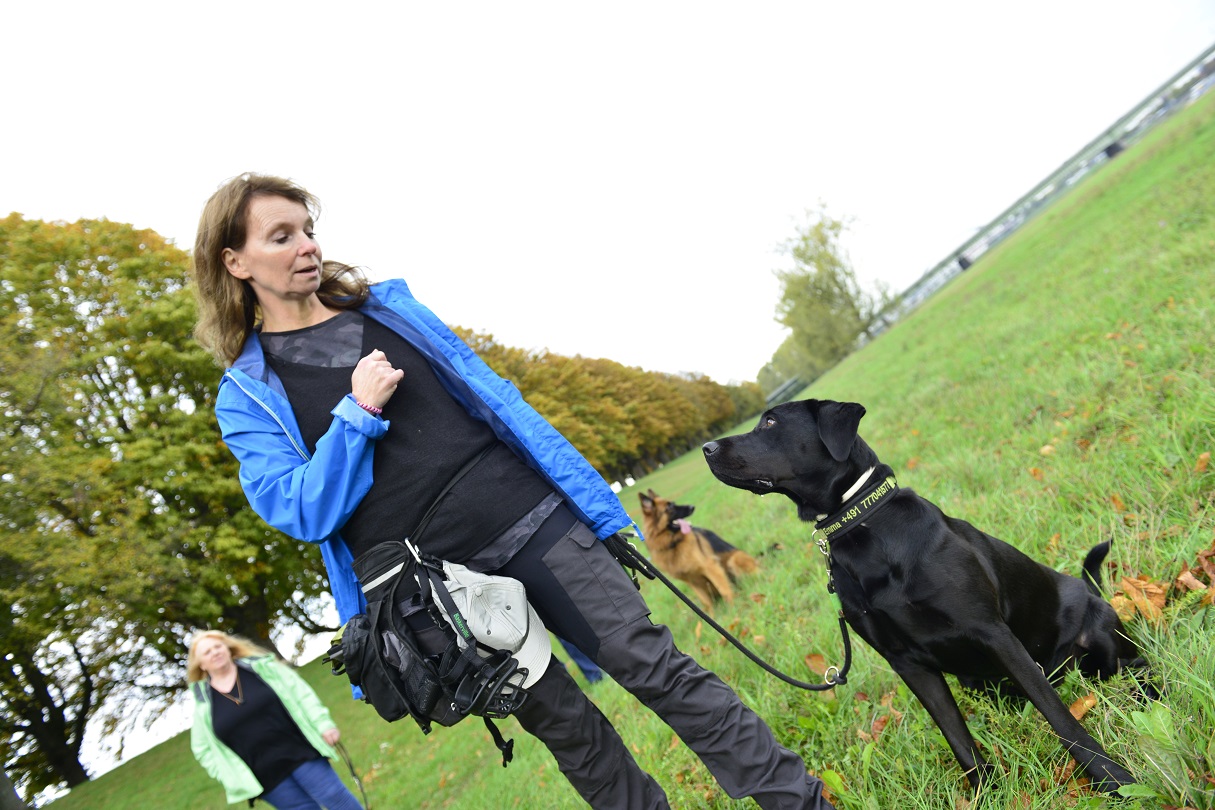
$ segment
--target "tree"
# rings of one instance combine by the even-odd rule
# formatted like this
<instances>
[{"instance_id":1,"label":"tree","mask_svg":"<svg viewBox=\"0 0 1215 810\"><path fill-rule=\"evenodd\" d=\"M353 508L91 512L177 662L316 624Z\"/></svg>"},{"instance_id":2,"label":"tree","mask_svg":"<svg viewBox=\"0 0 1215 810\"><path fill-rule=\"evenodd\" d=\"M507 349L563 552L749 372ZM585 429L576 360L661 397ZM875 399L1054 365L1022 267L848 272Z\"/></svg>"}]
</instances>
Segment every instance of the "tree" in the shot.
<instances>
[{"instance_id":1,"label":"tree","mask_svg":"<svg viewBox=\"0 0 1215 810\"><path fill-rule=\"evenodd\" d=\"M181 689L186 635L201 627L219 627L270 644L270 628L284 619L315 629L314 604L325 583L318 551L269 529L249 508L239 486L235 462L221 441L211 406L219 370L189 336L194 319L194 300L186 285L187 255L154 233L111 222L43 223L12 215L0 221L0 403L5 419L0 458L0 526L5 536L0 588L9 612L0 622L0 706L3 710L0 743L7 770L27 794L55 784L75 785L88 777L78 760L84 727L105 705L107 728L121 728L124 702L162 698Z\"/></svg>"},{"instance_id":2,"label":"tree","mask_svg":"<svg viewBox=\"0 0 1215 810\"><path fill-rule=\"evenodd\" d=\"M792 331L789 340L780 349L780 365L802 365L800 372L812 377L817 376L853 351L888 298L885 288L879 286L875 294L867 293L860 285L839 240L847 225L821 210L808 214L810 220L786 246L794 262L793 268L776 271L782 290L777 309L777 320Z\"/></svg>"}]
</instances>

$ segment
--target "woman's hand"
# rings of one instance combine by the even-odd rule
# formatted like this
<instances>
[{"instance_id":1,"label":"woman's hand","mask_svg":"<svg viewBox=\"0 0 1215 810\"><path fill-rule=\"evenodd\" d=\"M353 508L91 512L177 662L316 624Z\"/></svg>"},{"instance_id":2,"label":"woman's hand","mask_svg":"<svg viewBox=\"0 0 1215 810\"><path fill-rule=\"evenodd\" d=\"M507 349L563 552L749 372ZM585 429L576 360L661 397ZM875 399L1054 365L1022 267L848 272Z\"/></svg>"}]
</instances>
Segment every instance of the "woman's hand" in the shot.
<instances>
[{"instance_id":1,"label":"woman's hand","mask_svg":"<svg viewBox=\"0 0 1215 810\"><path fill-rule=\"evenodd\" d=\"M359 403L381 408L388 402L404 375L404 371L393 368L383 351L377 349L360 359L352 375L352 393Z\"/></svg>"},{"instance_id":2,"label":"woman's hand","mask_svg":"<svg viewBox=\"0 0 1215 810\"><path fill-rule=\"evenodd\" d=\"M340 733L337 727L333 727L322 732L322 738L330 746L336 745L340 738Z\"/></svg>"}]
</instances>

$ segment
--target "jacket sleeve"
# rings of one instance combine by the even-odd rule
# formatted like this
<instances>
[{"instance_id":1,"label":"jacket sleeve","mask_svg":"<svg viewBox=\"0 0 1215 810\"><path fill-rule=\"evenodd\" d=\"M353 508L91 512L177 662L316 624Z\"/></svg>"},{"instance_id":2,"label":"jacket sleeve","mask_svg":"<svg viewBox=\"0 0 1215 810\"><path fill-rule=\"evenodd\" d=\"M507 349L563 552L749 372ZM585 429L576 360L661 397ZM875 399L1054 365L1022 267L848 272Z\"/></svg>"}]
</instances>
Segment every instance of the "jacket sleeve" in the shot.
<instances>
[{"instance_id":1,"label":"jacket sleeve","mask_svg":"<svg viewBox=\"0 0 1215 810\"><path fill-rule=\"evenodd\" d=\"M317 443L314 455L309 458L300 443L294 439L279 415L232 379L221 385L216 404L216 415L224 440L240 465L240 482L254 511L272 526L297 539L318 543L330 537L347 521L371 486L374 440L385 434L389 424L367 413L355 404L352 394L343 398L332 411L334 422Z\"/></svg>"},{"instance_id":2,"label":"jacket sleeve","mask_svg":"<svg viewBox=\"0 0 1215 810\"><path fill-rule=\"evenodd\" d=\"M330 712L314 691L302 677L290 667L276 661L274 665L281 668L282 684L289 693L285 695L280 695L280 698L292 701L313 728L320 732L336 727Z\"/></svg>"}]
</instances>

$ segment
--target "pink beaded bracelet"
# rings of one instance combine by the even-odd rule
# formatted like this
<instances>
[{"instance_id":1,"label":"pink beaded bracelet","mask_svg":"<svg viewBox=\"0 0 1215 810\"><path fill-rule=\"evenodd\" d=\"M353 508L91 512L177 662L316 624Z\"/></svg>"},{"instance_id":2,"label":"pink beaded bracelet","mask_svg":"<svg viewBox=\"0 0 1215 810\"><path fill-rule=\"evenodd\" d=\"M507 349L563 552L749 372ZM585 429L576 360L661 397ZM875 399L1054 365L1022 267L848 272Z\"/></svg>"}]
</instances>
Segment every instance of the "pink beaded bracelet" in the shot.
<instances>
[{"instance_id":1,"label":"pink beaded bracelet","mask_svg":"<svg viewBox=\"0 0 1215 810\"><path fill-rule=\"evenodd\" d=\"M383 410L382 408L364 403L356 400L356 404L361 408L370 413L377 416L381 415Z\"/></svg>"}]
</instances>

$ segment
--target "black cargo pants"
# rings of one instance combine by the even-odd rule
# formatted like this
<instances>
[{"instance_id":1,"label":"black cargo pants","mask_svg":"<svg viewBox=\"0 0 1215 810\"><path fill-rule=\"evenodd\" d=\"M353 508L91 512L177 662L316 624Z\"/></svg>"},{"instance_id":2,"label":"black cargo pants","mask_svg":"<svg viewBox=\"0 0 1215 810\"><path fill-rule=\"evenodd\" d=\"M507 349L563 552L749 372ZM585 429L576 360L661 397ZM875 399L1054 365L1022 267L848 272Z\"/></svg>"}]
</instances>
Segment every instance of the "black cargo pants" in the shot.
<instances>
[{"instance_id":1,"label":"black cargo pants","mask_svg":"<svg viewBox=\"0 0 1215 810\"><path fill-rule=\"evenodd\" d=\"M526 587L530 601L548 629L579 647L616 681L660 717L698 755L728 795L735 798L751 795L763 809L831 810L832 805L821 797L822 782L808 773L800 757L777 743L769 727L722 681L676 647L668 627L650 622L648 607L626 572L581 521L553 530L553 517L497 573L520 580ZM669 807L664 790L640 768L609 721L584 694L565 669L554 661L540 680L529 689L531 697L516 715L524 729L544 742L571 783L592 807L617 810Z\"/></svg>"}]
</instances>

